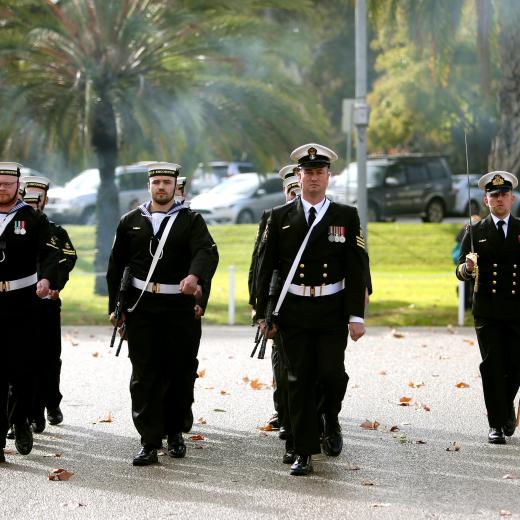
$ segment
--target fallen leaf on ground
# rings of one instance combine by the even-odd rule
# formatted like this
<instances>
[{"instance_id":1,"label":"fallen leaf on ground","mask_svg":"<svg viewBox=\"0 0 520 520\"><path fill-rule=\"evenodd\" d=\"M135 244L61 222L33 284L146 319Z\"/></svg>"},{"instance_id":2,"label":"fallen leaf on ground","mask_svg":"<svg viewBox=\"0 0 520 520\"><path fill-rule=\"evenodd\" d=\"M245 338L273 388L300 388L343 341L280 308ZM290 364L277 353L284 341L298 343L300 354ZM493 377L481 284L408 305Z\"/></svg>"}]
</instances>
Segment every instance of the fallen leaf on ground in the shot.
<instances>
[{"instance_id":1,"label":"fallen leaf on ground","mask_svg":"<svg viewBox=\"0 0 520 520\"><path fill-rule=\"evenodd\" d=\"M268 436L266 432L262 431L260 431L259 434L260 437L266 437Z\"/></svg>"},{"instance_id":2,"label":"fallen leaf on ground","mask_svg":"<svg viewBox=\"0 0 520 520\"><path fill-rule=\"evenodd\" d=\"M229 395L229 393L227 391L223 390L221 390L220 393L220 395Z\"/></svg>"},{"instance_id":3,"label":"fallen leaf on ground","mask_svg":"<svg viewBox=\"0 0 520 520\"><path fill-rule=\"evenodd\" d=\"M214 386L210 386L208 387L204 387L204 389L213 390L214 388Z\"/></svg>"},{"instance_id":4,"label":"fallen leaf on ground","mask_svg":"<svg viewBox=\"0 0 520 520\"><path fill-rule=\"evenodd\" d=\"M358 465L351 463L347 463L346 470L357 471L355 470L360 470L360 467Z\"/></svg>"},{"instance_id":5,"label":"fallen leaf on ground","mask_svg":"<svg viewBox=\"0 0 520 520\"><path fill-rule=\"evenodd\" d=\"M99 354L98 352L94 352L93 351L92 356L97 358L98 356L99 358Z\"/></svg>"},{"instance_id":6,"label":"fallen leaf on ground","mask_svg":"<svg viewBox=\"0 0 520 520\"><path fill-rule=\"evenodd\" d=\"M197 424L207 424L207 422L204 418L200 417L197 421Z\"/></svg>"},{"instance_id":7,"label":"fallen leaf on ground","mask_svg":"<svg viewBox=\"0 0 520 520\"><path fill-rule=\"evenodd\" d=\"M399 430L399 426L392 426L390 429L391 432L398 432Z\"/></svg>"},{"instance_id":8,"label":"fallen leaf on ground","mask_svg":"<svg viewBox=\"0 0 520 520\"><path fill-rule=\"evenodd\" d=\"M68 502L66 503L62 503L61 505L62 507L66 507L70 509L73 509L81 507L86 507L86 504L81 502Z\"/></svg>"},{"instance_id":9,"label":"fallen leaf on ground","mask_svg":"<svg viewBox=\"0 0 520 520\"><path fill-rule=\"evenodd\" d=\"M459 451L460 449L460 445L456 442L452 442L446 449L446 451Z\"/></svg>"},{"instance_id":10,"label":"fallen leaf on ground","mask_svg":"<svg viewBox=\"0 0 520 520\"><path fill-rule=\"evenodd\" d=\"M201 378L205 377L206 371L206 369L203 369L199 371L198 370L197 375L200 379Z\"/></svg>"},{"instance_id":11,"label":"fallen leaf on ground","mask_svg":"<svg viewBox=\"0 0 520 520\"><path fill-rule=\"evenodd\" d=\"M226 412L226 410L218 408L214 408L216 409L213 409L213 411L218 412Z\"/></svg>"},{"instance_id":12,"label":"fallen leaf on ground","mask_svg":"<svg viewBox=\"0 0 520 520\"><path fill-rule=\"evenodd\" d=\"M387 371L385 370L381 370L381 371L377 373L380 375L387 375Z\"/></svg>"},{"instance_id":13,"label":"fallen leaf on ground","mask_svg":"<svg viewBox=\"0 0 520 520\"><path fill-rule=\"evenodd\" d=\"M362 483L363 486L374 486L375 484L375 482L368 480L363 480Z\"/></svg>"},{"instance_id":14,"label":"fallen leaf on ground","mask_svg":"<svg viewBox=\"0 0 520 520\"><path fill-rule=\"evenodd\" d=\"M247 384L248 382L249 384L250 379L246 376L245 375L242 379L243 382Z\"/></svg>"},{"instance_id":15,"label":"fallen leaf on ground","mask_svg":"<svg viewBox=\"0 0 520 520\"><path fill-rule=\"evenodd\" d=\"M399 403L397 403L401 406L410 406L412 399L413 398L404 396L399 399Z\"/></svg>"},{"instance_id":16,"label":"fallen leaf on ground","mask_svg":"<svg viewBox=\"0 0 520 520\"><path fill-rule=\"evenodd\" d=\"M466 344L467 343L471 346L475 345L475 341L470 339L465 339L463 340Z\"/></svg>"},{"instance_id":17,"label":"fallen leaf on ground","mask_svg":"<svg viewBox=\"0 0 520 520\"><path fill-rule=\"evenodd\" d=\"M70 342L72 346L76 346L80 344L79 343L72 335L68 334L66 334L65 337L66 340Z\"/></svg>"},{"instance_id":18,"label":"fallen leaf on ground","mask_svg":"<svg viewBox=\"0 0 520 520\"><path fill-rule=\"evenodd\" d=\"M360 424L360 427L367 430L376 430L379 428L380 424L378 421L374 421L372 422L367 419L367 420Z\"/></svg>"},{"instance_id":19,"label":"fallen leaf on ground","mask_svg":"<svg viewBox=\"0 0 520 520\"><path fill-rule=\"evenodd\" d=\"M196 435L191 435L189 438L193 441L199 441L204 440L204 436L200 434L194 434Z\"/></svg>"},{"instance_id":20,"label":"fallen leaf on ground","mask_svg":"<svg viewBox=\"0 0 520 520\"><path fill-rule=\"evenodd\" d=\"M271 424L268 424L258 427L259 430L264 431L273 431L273 426Z\"/></svg>"},{"instance_id":21,"label":"fallen leaf on ground","mask_svg":"<svg viewBox=\"0 0 520 520\"><path fill-rule=\"evenodd\" d=\"M70 479L74 474L73 472L70 472L62 468L58 468L52 470L48 472L48 480L51 481L66 481Z\"/></svg>"},{"instance_id":22,"label":"fallen leaf on ground","mask_svg":"<svg viewBox=\"0 0 520 520\"><path fill-rule=\"evenodd\" d=\"M516 480L517 478L518 477L514 474L507 474L502 477L503 479L507 479Z\"/></svg>"},{"instance_id":23,"label":"fallen leaf on ground","mask_svg":"<svg viewBox=\"0 0 520 520\"><path fill-rule=\"evenodd\" d=\"M405 335L399 332L395 329L392 329L391 331L391 335L396 338L400 339L405 337Z\"/></svg>"},{"instance_id":24,"label":"fallen leaf on ground","mask_svg":"<svg viewBox=\"0 0 520 520\"><path fill-rule=\"evenodd\" d=\"M45 454L44 457L60 458L62 457L62 453L56 453L52 454Z\"/></svg>"},{"instance_id":25,"label":"fallen leaf on ground","mask_svg":"<svg viewBox=\"0 0 520 520\"><path fill-rule=\"evenodd\" d=\"M456 384L455 387L460 388L469 388L470 385L464 382L460 382Z\"/></svg>"},{"instance_id":26,"label":"fallen leaf on ground","mask_svg":"<svg viewBox=\"0 0 520 520\"><path fill-rule=\"evenodd\" d=\"M104 418L99 420L100 423L112 423L113 421L112 415L111 412L108 412L107 416Z\"/></svg>"},{"instance_id":27,"label":"fallen leaf on ground","mask_svg":"<svg viewBox=\"0 0 520 520\"><path fill-rule=\"evenodd\" d=\"M511 511L505 510L500 510L499 512L500 516L510 516L512 515Z\"/></svg>"},{"instance_id":28,"label":"fallen leaf on ground","mask_svg":"<svg viewBox=\"0 0 520 520\"><path fill-rule=\"evenodd\" d=\"M426 441L421 439L419 439L414 442L417 444L426 444Z\"/></svg>"},{"instance_id":29,"label":"fallen leaf on ground","mask_svg":"<svg viewBox=\"0 0 520 520\"><path fill-rule=\"evenodd\" d=\"M408 383L408 386L414 388L419 388L425 386L424 382L416 382L412 381Z\"/></svg>"},{"instance_id":30,"label":"fallen leaf on ground","mask_svg":"<svg viewBox=\"0 0 520 520\"><path fill-rule=\"evenodd\" d=\"M260 382L258 378L253 380L250 383L250 387L255 390L259 390L264 389L267 385Z\"/></svg>"},{"instance_id":31,"label":"fallen leaf on ground","mask_svg":"<svg viewBox=\"0 0 520 520\"><path fill-rule=\"evenodd\" d=\"M422 404L422 409L423 409L428 412L432 410L431 409L430 406L426 404Z\"/></svg>"},{"instance_id":32,"label":"fallen leaf on ground","mask_svg":"<svg viewBox=\"0 0 520 520\"><path fill-rule=\"evenodd\" d=\"M375 503L370 505L374 508L384 507L388 507L392 504L388 503Z\"/></svg>"}]
</instances>

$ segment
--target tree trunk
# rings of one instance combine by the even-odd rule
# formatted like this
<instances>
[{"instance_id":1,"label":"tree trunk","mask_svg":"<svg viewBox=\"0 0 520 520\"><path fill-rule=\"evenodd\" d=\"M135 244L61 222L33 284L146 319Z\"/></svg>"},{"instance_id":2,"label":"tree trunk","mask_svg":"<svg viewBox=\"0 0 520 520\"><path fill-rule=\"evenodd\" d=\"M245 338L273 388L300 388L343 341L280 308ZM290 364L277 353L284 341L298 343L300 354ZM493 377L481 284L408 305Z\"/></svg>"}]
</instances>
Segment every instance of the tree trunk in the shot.
<instances>
[{"instance_id":1,"label":"tree trunk","mask_svg":"<svg viewBox=\"0 0 520 520\"><path fill-rule=\"evenodd\" d=\"M501 74L498 92L498 131L493 141L489 164L490 170L506 170L517 175L520 171L520 57L518 51L520 47L520 33L518 29L520 21L520 2L516 0L502 0L497 5L500 35L499 36L500 64Z\"/></svg>"},{"instance_id":2,"label":"tree trunk","mask_svg":"<svg viewBox=\"0 0 520 520\"><path fill-rule=\"evenodd\" d=\"M118 192L115 182L115 169L117 164L118 148L116 120L112 105L105 97L95 103L92 124L92 145L96 154L101 181L98 190L96 213L96 250L94 263L95 273L95 294L102 295L107 295L106 272L111 248L120 216Z\"/></svg>"}]
</instances>

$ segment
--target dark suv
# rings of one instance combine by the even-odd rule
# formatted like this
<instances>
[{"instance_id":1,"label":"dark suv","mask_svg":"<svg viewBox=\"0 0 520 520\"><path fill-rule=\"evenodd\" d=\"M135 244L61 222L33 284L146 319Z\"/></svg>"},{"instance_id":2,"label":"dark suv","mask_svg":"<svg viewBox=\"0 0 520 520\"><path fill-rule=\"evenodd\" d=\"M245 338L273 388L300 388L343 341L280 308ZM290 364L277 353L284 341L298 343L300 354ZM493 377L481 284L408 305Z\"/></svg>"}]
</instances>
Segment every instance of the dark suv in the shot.
<instances>
[{"instance_id":1,"label":"dark suv","mask_svg":"<svg viewBox=\"0 0 520 520\"><path fill-rule=\"evenodd\" d=\"M407 155L386 155L368 156L367 161L367 196L369 221L379 221L402 215L420 215L425 222L441 222L446 214L452 210L454 202L454 193L452 187L452 174L445 158L441 156L420 154L411 154ZM355 205L357 201L357 163L351 163L341 174L332 178L329 192L332 199L338 202Z\"/></svg>"}]
</instances>

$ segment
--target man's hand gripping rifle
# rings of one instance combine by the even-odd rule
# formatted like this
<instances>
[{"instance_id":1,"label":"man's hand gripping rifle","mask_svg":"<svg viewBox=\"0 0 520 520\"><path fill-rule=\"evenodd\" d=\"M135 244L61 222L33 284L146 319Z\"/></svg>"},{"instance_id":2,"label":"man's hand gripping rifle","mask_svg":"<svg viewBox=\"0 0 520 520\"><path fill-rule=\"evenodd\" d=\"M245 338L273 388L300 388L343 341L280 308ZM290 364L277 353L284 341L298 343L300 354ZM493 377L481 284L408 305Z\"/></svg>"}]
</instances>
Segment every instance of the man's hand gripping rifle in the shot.
<instances>
[{"instance_id":1,"label":"man's hand gripping rifle","mask_svg":"<svg viewBox=\"0 0 520 520\"><path fill-rule=\"evenodd\" d=\"M262 331L262 327L259 324L255 337L255 341L254 348L250 357L254 357L259 344L261 345L258 354L258 359L264 359L267 341L274 327L273 320L273 312L275 308L280 288L280 278L278 270L274 270L270 282L268 300L265 315L265 326Z\"/></svg>"},{"instance_id":2,"label":"man's hand gripping rifle","mask_svg":"<svg viewBox=\"0 0 520 520\"><path fill-rule=\"evenodd\" d=\"M113 348L117 331L119 330L120 340L115 355L118 356L120 352L123 340L126 338L125 323L121 321L123 315L127 291L130 284L131 275L130 274L130 269L127 265L124 270L120 285L115 308L113 315L113 320L114 328L110 344L110 348Z\"/></svg>"}]
</instances>

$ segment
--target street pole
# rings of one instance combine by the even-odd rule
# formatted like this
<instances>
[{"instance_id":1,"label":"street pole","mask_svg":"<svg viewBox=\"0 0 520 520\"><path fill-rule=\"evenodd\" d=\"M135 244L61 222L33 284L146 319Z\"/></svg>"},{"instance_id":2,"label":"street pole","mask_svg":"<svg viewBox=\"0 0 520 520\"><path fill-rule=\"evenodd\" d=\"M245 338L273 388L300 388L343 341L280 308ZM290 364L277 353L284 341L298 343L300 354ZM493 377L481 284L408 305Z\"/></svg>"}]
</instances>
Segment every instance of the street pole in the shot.
<instances>
[{"instance_id":1,"label":"street pole","mask_svg":"<svg viewBox=\"0 0 520 520\"><path fill-rule=\"evenodd\" d=\"M367 213L366 164L367 146L366 139L368 122L369 110L366 100L367 80L367 46L366 21L367 17L366 8L366 0L356 0L355 17L355 32L356 36L355 57L356 72L354 121L356 128L357 158L357 206L366 243L368 243L367 236Z\"/></svg>"}]
</instances>

